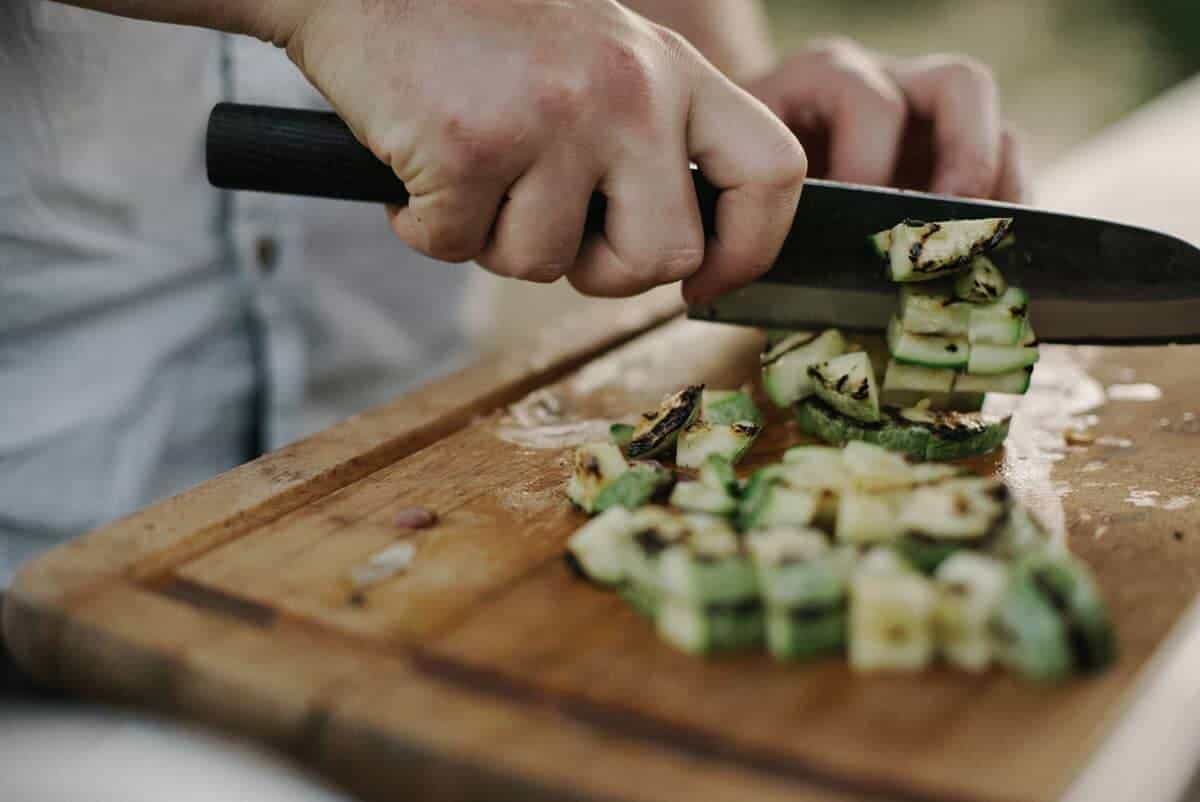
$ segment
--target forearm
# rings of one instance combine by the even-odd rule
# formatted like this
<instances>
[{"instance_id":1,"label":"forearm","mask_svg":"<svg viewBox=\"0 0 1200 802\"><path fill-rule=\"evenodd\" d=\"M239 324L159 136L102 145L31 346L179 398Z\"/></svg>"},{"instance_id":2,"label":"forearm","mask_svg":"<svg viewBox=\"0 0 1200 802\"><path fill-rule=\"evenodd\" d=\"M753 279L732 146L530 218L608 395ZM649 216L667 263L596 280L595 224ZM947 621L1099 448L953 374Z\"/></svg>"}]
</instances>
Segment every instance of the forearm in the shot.
<instances>
[{"instance_id":1,"label":"forearm","mask_svg":"<svg viewBox=\"0 0 1200 802\"><path fill-rule=\"evenodd\" d=\"M765 11L760 0L622 0L626 6L650 19L683 35L716 66L736 81L744 82L760 76L770 70L775 64L776 54L770 38Z\"/></svg>"},{"instance_id":2,"label":"forearm","mask_svg":"<svg viewBox=\"0 0 1200 802\"><path fill-rule=\"evenodd\" d=\"M66 4L131 18L208 28L253 36L282 44L298 24L311 0L58 0Z\"/></svg>"}]
</instances>

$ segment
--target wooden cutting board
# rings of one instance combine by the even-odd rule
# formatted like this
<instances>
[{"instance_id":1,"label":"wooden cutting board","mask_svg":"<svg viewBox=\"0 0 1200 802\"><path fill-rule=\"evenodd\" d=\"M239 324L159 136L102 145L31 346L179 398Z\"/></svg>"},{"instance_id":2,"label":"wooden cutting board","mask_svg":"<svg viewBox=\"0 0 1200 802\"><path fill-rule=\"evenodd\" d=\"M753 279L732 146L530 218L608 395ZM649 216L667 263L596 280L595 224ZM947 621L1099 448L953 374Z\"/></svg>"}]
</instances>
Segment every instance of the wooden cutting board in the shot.
<instances>
[{"instance_id":1,"label":"wooden cutting board","mask_svg":"<svg viewBox=\"0 0 1200 802\"><path fill-rule=\"evenodd\" d=\"M569 443L603 435L606 421L647 408L684 382L731 388L755 379L760 338L755 332L676 320L653 326L675 307L664 300L576 321L528 352L487 363L251 464L53 552L25 569L6 604L6 634L16 655L37 677L95 695L162 709L269 740L369 798L468 799L873 799L1050 800L1058 797L1114 721L1144 666L1193 599L1200 579L1199 349L1047 349L1035 391L1023 405L1006 452L977 466L1003 474L1046 520L1069 531L1071 547L1093 566L1114 613L1122 655L1105 675L1047 689L995 674L975 678L938 669L917 677L857 678L835 658L807 666L781 665L757 653L706 661L675 653L615 597L572 578L561 558L565 538L584 521L561 494ZM356 594L349 575L380 550L407 538L417 550L409 570ZM802 438L778 413L747 467L771 459ZM392 516L412 504L436 509L441 523L418 533L396 528ZM1060 429L1073 421L1100 438L1089 447L1066 447ZM1113 383L1117 397L1090 411Z\"/></svg>"}]
</instances>

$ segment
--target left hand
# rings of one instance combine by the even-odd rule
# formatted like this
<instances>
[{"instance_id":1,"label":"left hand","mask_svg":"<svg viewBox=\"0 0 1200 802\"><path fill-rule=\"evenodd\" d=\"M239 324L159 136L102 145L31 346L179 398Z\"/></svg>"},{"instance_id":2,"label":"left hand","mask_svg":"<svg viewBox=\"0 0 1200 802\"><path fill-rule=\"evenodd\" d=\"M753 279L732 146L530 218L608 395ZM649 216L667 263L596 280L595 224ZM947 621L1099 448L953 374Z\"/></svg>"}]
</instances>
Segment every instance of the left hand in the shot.
<instances>
[{"instance_id":1,"label":"left hand","mask_svg":"<svg viewBox=\"0 0 1200 802\"><path fill-rule=\"evenodd\" d=\"M939 193L1018 202L1027 198L1026 172L1018 139L1001 117L996 81L987 66L963 56L935 55L912 59L891 59L879 56L848 40L833 40L799 51L772 72L746 86L797 134L809 157L810 175L855 183L899 186Z\"/></svg>"}]
</instances>

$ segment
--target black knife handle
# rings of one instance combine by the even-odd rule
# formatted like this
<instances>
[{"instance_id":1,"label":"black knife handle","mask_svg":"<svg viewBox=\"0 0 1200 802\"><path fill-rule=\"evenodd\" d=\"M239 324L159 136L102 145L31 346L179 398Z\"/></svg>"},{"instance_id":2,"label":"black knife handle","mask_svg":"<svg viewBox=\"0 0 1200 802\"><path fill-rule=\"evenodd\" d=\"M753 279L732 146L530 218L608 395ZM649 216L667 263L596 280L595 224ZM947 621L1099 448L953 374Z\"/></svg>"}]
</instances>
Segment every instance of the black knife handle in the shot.
<instances>
[{"instance_id":1,"label":"black knife handle","mask_svg":"<svg viewBox=\"0 0 1200 802\"><path fill-rule=\"evenodd\" d=\"M216 188L264 192L400 205L406 204L410 195L391 169L359 142L336 113L228 103L220 103L211 111L206 136L206 163L209 182ZM706 233L711 236L718 192L695 168L692 173ZM597 193L591 200L586 229L592 233L604 231L605 197Z\"/></svg>"}]
</instances>

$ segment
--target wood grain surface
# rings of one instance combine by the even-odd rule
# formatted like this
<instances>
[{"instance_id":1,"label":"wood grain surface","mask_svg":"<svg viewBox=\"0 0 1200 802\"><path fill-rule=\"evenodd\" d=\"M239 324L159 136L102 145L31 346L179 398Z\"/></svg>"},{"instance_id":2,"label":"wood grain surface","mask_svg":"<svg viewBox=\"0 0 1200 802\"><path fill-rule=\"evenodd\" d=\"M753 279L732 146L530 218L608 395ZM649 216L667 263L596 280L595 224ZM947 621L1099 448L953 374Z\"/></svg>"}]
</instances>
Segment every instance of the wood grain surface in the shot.
<instances>
[{"instance_id":1,"label":"wood grain surface","mask_svg":"<svg viewBox=\"0 0 1200 802\"><path fill-rule=\"evenodd\" d=\"M1116 668L1099 678L1046 689L997 675L973 678L938 670L919 677L858 678L836 660L795 668L755 654L705 661L674 653L613 596L572 579L560 560L564 538L583 521L561 497L568 443L603 430L603 422L652 405L665 392L691 380L729 388L754 378L759 336L752 332L677 320L596 360L517 406L488 414L416 451L260 523L224 528L220 522L148 543L145 524L168 525L174 504L153 509L50 556L21 574L7 624L15 651L42 676L95 693L166 707L270 739L376 796L395 783L420 782L429 799L470 797L671 799L683 764L706 767L700 798L770 797L1037 800L1056 798L1090 752L1142 666L1192 599L1200 576L1200 507L1187 491L1200 486L1200 435L1187 390L1200 349L1145 350L1050 349L1005 457L980 465L1004 473L1026 499L1070 530L1072 547L1094 567L1115 614L1122 652ZM1155 401L1112 401L1074 416L1100 439L1087 449L1063 446L1059 414L1097 388L1115 384L1152 383L1163 395ZM350 573L386 546L411 538L417 554L408 570L358 594ZM800 437L778 413L747 467L772 458ZM412 504L436 509L441 523L427 530L398 530L390 518ZM270 457L256 468L260 482L278 475ZM570 753L580 760L576 770L564 771ZM46 575L60 579L50 596Z\"/></svg>"},{"instance_id":2,"label":"wood grain surface","mask_svg":"<svg viewBox=\"0 0 1200 802\"><path fill-rule=\"evenodd\" d=\"M1200 348L1047 349L1003 454L974 466L998 473L1091 564L1114 613L1121 658L1105 675L1048 689L1001 676L969 677L938 669L919 677L855 677L836 659L797 668L751 654L708 661L676 655L614 597L571 578L560 561L564 539L582 522L560 493L570 443L602 432L605 421L637 412L686 381L731 388L754 377L759 337L753 332L676 320L629 339L674 311L673 302L631 303L623 320L575 318L564 332L548 332L543 344L490 361L62 547L24 568L5 607L5 633L17 658L41 679L96 696L164 710L268 741L370 799L855 800L873 799L1049 800L1058 798L1129 705L1149 663L1193 603L1200 580ZM381 549L410 540L417 555L406 571L357 593L350 574ZM778 413L747 467L772 458L800 437ZM411 505L431 506L442 518L434 528L407 532L391 525L395 512ZM1067 446L1061 435L1066 426L1086 427L1098 438L1089 446ZM1128 773L1156 774L1152 749Z\"/></svg>"}]
</instances>

